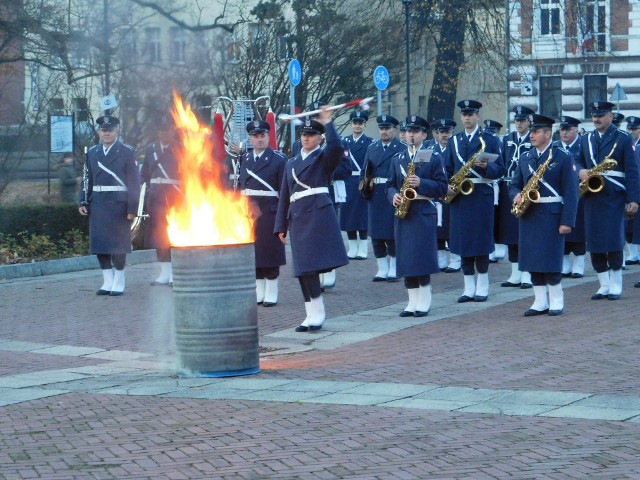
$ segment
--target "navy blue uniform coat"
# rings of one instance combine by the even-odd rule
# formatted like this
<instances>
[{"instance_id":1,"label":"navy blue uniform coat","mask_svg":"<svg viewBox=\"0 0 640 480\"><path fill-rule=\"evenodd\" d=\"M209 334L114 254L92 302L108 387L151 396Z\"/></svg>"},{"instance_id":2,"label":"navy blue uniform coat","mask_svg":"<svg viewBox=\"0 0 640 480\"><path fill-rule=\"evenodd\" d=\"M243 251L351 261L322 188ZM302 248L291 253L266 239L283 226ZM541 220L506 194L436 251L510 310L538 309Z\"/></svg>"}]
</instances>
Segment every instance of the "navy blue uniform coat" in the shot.
<instances>
[{"instance_id":1,"label":"navy blue uniform coat","mask_svg":"<svg viewBox=\"0 0 640 480\"><path fill-rule=\"evenodd\" d=\"M179 202L182 196L179 185L151 183L151 179L156 178L166 179L165 172L170 179L179 180L179 169L175 146L167 146L163 152L160 144L154 144L147 147L145 151L145 157L140 174L141 183L147 183L147 193L145 203L145 211L149 214L149 218L145 220L145 239L144 243L146 248L170 248L170 244L167 231L167 221L166 216L169 208Z\"/></svg>"},{"instance_id":2,"label":"navy blue uniform coat","mask_svg":"<svg viewBox=\"0 0 640 480\"><path fill-rule=\"evenodd\" d=\"M505 168L505 174L503 180L500 181L499 201L495 232L496 232L496 243L511 245L517 245L519 236L518 233L519 223L517 218L511 214L511 209L512 205L509 192L509 186L513 176L518 167L519 159L523 154L531 149L531 145L528 133L519 143L518 140L518 132L512 132L504 137L502 152L502 158Z\"/></svg>"},{"instance_id":3,"label":"navy blue uniform coat","mask_svg":"<svg viewBox=\"0 0 640 480\"><path fill-rule=\"evenodd\" d=\"M343 137L343 143L348 150L351 175L345 179L345 183L347 196L346 202L340 207L340 229L344 231L368 230L368 212L367 203L360 194L358 189L360 178L360 174L363 168L368 146L372 143L372 138L362 134L357 141L351 136ZM357 166L353 163L355 159Z\"/></svg>"},{"instance_id":4,"label":"navy blue uniform coat","mask_svg":"<svg viewBox=\"0 0 640 480\"><path fill-rule=\"evenodd\" d=\"M463 257L489 255L494 249L494 190L491 184L475 184L473 192L469 195L460 194L450 203L450 228L449 247L452 252ZM445 153L445 167L449 178L463 166L481 147L478 135L482 135L486 145L484 152L498 154L498 159L488 164L486 169L473 169L482 177L488 179L499 179L504 172L499 140L494 136L479 129L469 143L464 132L460 132L451 138ZM458 145L458 152L455 147L456 140ZM462 163L458 157L457 153L462 157Z\"/></svg>"},{"instance_id":5,"label":"navy blue uniform coat","mask_svg":"<svg viewBox=\"0 0 640 480\"><path fill-rule=\"evenodd\" d=\"M612 156L618 163L614 170L625 173L625 178L617 177L612 177L620 186L607 179L604 186L603 190L598 193L588 193L584 195L585 233L588 251L592 253L602 253L620 251L624 249L624 213L626 202L640 202L640 183L637 160L632 147L632 138L627 132L617 129L614 125L610 125L599 143L596 139L596 134L592 132L581 137L581 147L576 159L577 170L594 167L593 159L598 164L610 153L614 145L617 144Z\"/></svg>"},{"instance_id":6,"label":"navy blue uniform coat","mask_svg":"<svg viewBox=\"0 0 640 480\"><path fill-rule=\"evenodd\" d=\"M280 266L286 264L285 248L279 238L273 233L278 206L278 197L264 196L248 196L257 217L254 223L255 243L255 260L257 268L266 268ZM259 177L272 187L274 191L278 192L282 183L285 165L287 160L283 154L268 147L259 157L256 163L253 150L245 154L241 160L241 164L239 180L239 187L242 191L246 189L267 191L269 189L254 177L249 174L249 170Z\"/></svg>"},{"instance_id":7,"label":"navy blue uniform coat","mask_svg":"<svg viewBox=\"0 0 640 480\"><path fill-rule=\"evenodd\" d=\"M442 218L441 225L437 227L437 236L438 240L448 240L450 231L450 205L438 199L433 200L441 205L442 213ZM433 144L434 155L440 155L441 159L444 165L445 159L444 153L446 152L446 147L443 148L439 143L435 142L434 146Z\"/></svg>"},{"instance_id":8,"label":"navy blue uniform coat","mask_svg":"<svg viewBox=\"0 0 640 480\"><path fill-rule=\"evenodd\" d=\"M340 162L343 152L343 146L333 124L329 122L326 126L326 143L323 148L317 149L304 159L298 154L287 162L281 189L274 233L289 233L292 252L294 276L328 271L349 263L332 200L328 193L322 193L301 198L294 202L290 202L290 195L306 189L294 181L293 174L294 169L299 181L312 188L328 187L334 171Z\"/></svg>"},{"instance_id":9,"label":"navy blue uniform coat","mask_svg":"<svg viewBox=\"0 0 640 480\"><path fill-rule=\"evenodd\" d=\"M533 203L519 219L519 242L518 259L519 271L552 273L561 272L564 249L565 236L558 233L560 224L574 227L578 201L578 183L572 154L554 144L544 152L541 157L537 158L537 151L533 149L522 155L510 186L510 194L511 202L523 188L542 163L547 160L550 151L553 151L552 159L542 178L549 185L563 198L563 202L549 203ZM556 195L541 182L539 182L540 197L552 197Z\"/></svg>"},{"instance_id":10,"label":"navy blue uniform coat","mask_svg":"<svg viewBox=\"0 0 640 480\"><path fill-rule=\"evenodd\" d=\"M402 277L423 276L432 274L440 271L437 259L437 237L436 233L437 219L437 210L433 202L428 200L412 200L407 215L402 219L395 217L395 232L397 267L397 275ZM416 164L415 174L421 179L419 187L415 189L418 195L434 198L442 196L447 192L447 180L441 156L437 155L432 155L429 162L421 162ZM405 147L405 151L394 156L386 187L387 199L391 205L393 196L400 191L410 160L408 152Z\"/></svg>"},{"instance_id":11,"label":"navy blue uniform coat","mask_svg":"<svg viewBox=\"0 0 640 480\"><path fill-rule=\"evenodd\" d=\"M565 237L565 242L584 243L585 239L584 212L584 203L581 197L578 202L578 207L576 217L575 225L571 233L567 234ZM574 161L580 149L581 142L581 138L579 135L573 144L568 148L564 147L567 150L574 156ZM559 141L557 146L563 147L561 140ZM579 177L577 180L579 185Z\"/></svg>"},{"instance_id":12,"label":"navy blue uniform coat","mask_svg":"<svg viewBox=\"0 0 640 480\"><path fill-rule=\"evenodd\" d=\"M106 157L101 144L92 147L87 154L88 187L86 192L81 188L79 197L80 203L88 203L89 215L89 230L90 254L121 254L131 252L131 221L126 219L128 214L137 214L140 188L139 175L135 152L133 148L117 140L110 148ZM105 192L94 192L94 186L121 186L115 178L98 165L98 162L111 171L124 183L127 191Z\"/></svg>"},{"instance_id":13,"label":"navy blue uniform coat","mask_svg":"<svg viewBox=\"0 0 640 480\"><path fill-rule=\"evenodd\" d=\"M369 236L373 239L384 240L394 240L394 221L395 209L388 201L386 195L386 182L384 183L378 183L374 185L371 198L367 200L368 208L368 230ZM393 138L385 150L382 143L378 140L373 142L368 146L361 174L362 179L367 168L371 169L371 176L378 178L388 178L392 163L392 156L407 148L397 138Z\"/></svg>"}]
</instances>

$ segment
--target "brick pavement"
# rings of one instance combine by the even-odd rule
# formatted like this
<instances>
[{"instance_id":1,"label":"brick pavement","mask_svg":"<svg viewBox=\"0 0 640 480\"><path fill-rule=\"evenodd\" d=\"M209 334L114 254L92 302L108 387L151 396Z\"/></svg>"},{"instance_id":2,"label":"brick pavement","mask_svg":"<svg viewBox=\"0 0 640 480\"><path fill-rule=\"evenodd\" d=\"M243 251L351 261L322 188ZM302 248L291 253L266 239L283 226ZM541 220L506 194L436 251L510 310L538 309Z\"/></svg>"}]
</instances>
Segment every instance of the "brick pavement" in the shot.
<instances>
[{"instance_id":1,"label":"brick pavement","mask_svg":"<svg viewBox=\"0 0 640 480\"><path fill-rule=\"evenodd\" d=\"M156 361L171 359L171 290L148 287L156 268L153 264L128 268L128 294L119 298L101 298L94 295L100 272L79 272L0 283L0 400L22 393L25 399L0 407L0 478L82 479L87 478L328 478L639 478L640 423L637 416L627 421L576 418L576 407L557 418L532 414L476 413L429 408L427 400L445 391L508 390L524 409L528 396L584 392L589 409L633 404L640 395L638 365L640 290L630 286L640 279L640 269L627 271L623 298L617 302L587 300L595 290L595 278L574 287L566 280L566 314L529 320L521 316L532 301L528 298L395 331L373 339L321 351L262 357L262 373L242 379L248 384L297 381L329 399L331 386L351 381L360 396L334 396L338 403L286 400L294 388L270 389L269 401L258 401L256 391L235 395L221 383L183 382L180 390L167 394L166 383L178 383L168 370L139 374L129 352L153 354L138 361L140 369L147 357ZM373 284L374 260L353 262L338 272L338 286L326 293L328 332L340 328L340 319L367 309L394 312L403 306L406 296L401 284ZM303 311L298 287L285 269L280 304L272 309L259 308L261 343L298 324ZM415 408L354 404L378 386L382 389L436 389L413 398ZM434 276L435 296L457 295L463 286L460 274L443 274ZM506 263L491 265L491 282L501 281L509 274ZM96 354L66 353L67 346L86 347ZM37 381L27 375L18 381L27 372L43 372ZM401 320L390 312L387 323ZM184 398L185 392L203 398Z\"/></svg>"}]
</instances>

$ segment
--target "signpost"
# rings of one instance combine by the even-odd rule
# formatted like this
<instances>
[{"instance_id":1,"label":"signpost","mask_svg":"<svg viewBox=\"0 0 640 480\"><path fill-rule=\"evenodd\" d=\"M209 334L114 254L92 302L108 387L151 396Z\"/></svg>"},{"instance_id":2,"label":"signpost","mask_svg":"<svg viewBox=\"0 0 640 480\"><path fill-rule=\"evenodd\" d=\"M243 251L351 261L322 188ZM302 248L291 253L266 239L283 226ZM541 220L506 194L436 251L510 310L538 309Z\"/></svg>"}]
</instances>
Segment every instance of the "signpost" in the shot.
<instances>
[{"instance_id":1,"label":"signpost","mask_svg":"<svg viewBox=\"0 0 640 480\"><path fill-rule=\"evenodd\" d=\"M389 85L389 74L387 70L384 66L380 65L375 69L373 74L374 84L378 91L377 94L377 106L378 116L382 115L382 93Z\"/></svg>"},{"instance_id":2,"label":"signpost","mask_svg":"<svg viewBox=\"0 0 640 480\"><path fill-rule=\"evenodd\" d=\"M620 101L623 100L627 100L627 97L625 92L623 88L620 84L621 83L616 83L611 96L610 99L611 102L616 102L617 104L617 111L620 112Z\"/></svg>"},{"instance_id":3,"label":"signpost","mask_svg":"<svg viewBox=\"0 0 640 480\"><path fill-rule=\"evenodd\" d=\"M302 78L302 71L300 63L297 59L292 59L289 64L288 68L288 72L290 83L290 113L291 115L295 114L295 88L300 82ZM290 128L291 130L290 149L290 153L291 153L295 139L295 123L291 122Z\"/></svg>"}]
</instances>

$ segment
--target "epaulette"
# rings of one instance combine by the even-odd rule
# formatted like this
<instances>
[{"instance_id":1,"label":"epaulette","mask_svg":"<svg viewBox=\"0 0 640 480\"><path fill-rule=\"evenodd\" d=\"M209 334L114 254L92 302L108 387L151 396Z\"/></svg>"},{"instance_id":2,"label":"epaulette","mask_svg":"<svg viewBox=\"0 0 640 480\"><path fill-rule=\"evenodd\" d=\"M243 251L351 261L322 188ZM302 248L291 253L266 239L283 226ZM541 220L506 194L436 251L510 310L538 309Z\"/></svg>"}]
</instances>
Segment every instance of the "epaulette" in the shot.
<instances>
[{"instance_id":1,"label":"epaulette","mask_svg":"<svg viewBox=\"0 0 640 480\"><path fill-rule=\"evenodd\" d=\"M274 153L279 156L283 158L287 158L286 156L282 151L278 150L274 150Z\"/></svg>"},{"instance_id":2,"label":"epaulette","mask_svg":"<svg viewBox=\"0 0 640 480\"><path fill-rule=\"evenodd\" d=\"M618 128L618 132L624 133L625 135L630 136L631 136L630 133L622 129Z\"/></svg>"},{"instance_id":3,"label":"epaulette","mask_svg":"<svg viewBox=\"0 0 640 480\"><path fill-rule=\"evenodd\" d=\"M134 147L130 145L122 143L122 145L132 151L135 151Z\"/></svg>"},{"instance_id":4,"label":"epaulette","mask_svg":"<svg viewBox=\"0 0 640 480\"><path fill-rule=\"evenodd\" d=\"M88 150L89 152L94 151L96 152L99 151L99 147L101 147L101 144L96 144L98 145L95 145Z\"/></svg>"}]
</instances>

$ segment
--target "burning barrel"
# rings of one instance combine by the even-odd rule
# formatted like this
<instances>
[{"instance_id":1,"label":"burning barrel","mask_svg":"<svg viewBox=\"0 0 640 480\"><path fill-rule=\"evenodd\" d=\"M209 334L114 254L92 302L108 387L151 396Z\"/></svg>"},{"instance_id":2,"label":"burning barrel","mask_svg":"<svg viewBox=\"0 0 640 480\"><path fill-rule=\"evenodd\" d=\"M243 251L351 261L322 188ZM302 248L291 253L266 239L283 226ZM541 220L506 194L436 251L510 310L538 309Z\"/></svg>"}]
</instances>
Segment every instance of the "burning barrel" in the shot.
<instances>
[{"instance_id":1,"label":"burning barrel","mask_svg":"<svg viewBox=\"0 0 640 480\"><path fill-rule=\"evenodd\" d=\"M254 244L220 245L197 247L172 247L173 289L175 311L175 337L177 353L177 372L179 376L218 377L253 374L259 372L259 354L255 276Z\"/></svg>"}]
</instances>

